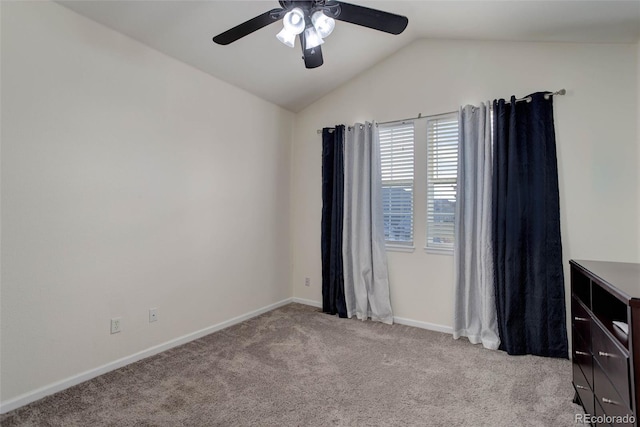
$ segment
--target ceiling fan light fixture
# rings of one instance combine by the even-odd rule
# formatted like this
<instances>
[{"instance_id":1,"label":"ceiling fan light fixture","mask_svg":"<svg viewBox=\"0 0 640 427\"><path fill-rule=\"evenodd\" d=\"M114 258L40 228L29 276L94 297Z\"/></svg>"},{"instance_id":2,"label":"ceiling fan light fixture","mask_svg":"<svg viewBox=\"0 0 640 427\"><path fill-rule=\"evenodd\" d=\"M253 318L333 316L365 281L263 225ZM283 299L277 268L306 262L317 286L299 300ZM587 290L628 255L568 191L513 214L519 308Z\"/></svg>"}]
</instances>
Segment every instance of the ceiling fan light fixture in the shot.
<instances>
[{"instance_id":1,"label":"ceiling fan light fixture","mask_svg":"<svg viewBox=\"0 0 640 427\"><path fill-rule=\"evenodd\" d=\"M305 50L312 49L324 43L324 41L313 26L310 26L305 29L304 34L305 46Z\"/></svg>"},{"instance_id":2,"label":"ceiling fan light fixture","mask_svg":"<svg viewBox=\"0 0 640 427\"><path fill-rule=\"evenodd\" d=\"M287 30L287 28L283 28L276 36L278 40L287 46L293 48L295 44L295 42L296 34L293 33Z\"/></svg>"},{"instance_id":3,"label":"ceiling fan light fixture","mask_svg":"<svg viewBox=\"0 0 640 427\"><path fill-rule=\"evenodd\" d=\"M279 0L280 7L265 12L235 26L213 37L213 42L219 45L227 45L236 41L278 21L283 21L283 29L275 36L284 44L293 48L295 43L295 36L299 36L303 53L302 58L307 69L317 68L324 63L321 46L325 38L331 34L335 27L336 21L340 21L395 35L402 33L408 25L407 17L380 10L348 3L338 0Z\"/></svg>"},{"instance_id":4,"label":"ceiling fan light fixture","mask_svg":"<svg viewBox=\"0 0 640 427\"><path fill-rule=\"evenodd\" d=\"M332 18L324 14L322 10L317 10L319 11L314 12L311 18L312 23L318 34L321 38L325 38L331 34L335 27L335 20Z\"/></svg>"},{"instance_id":5,"label":"ceiling fan light fixture","mask_svg":"<svg viewBox=\"0 0 640 427\"><path fill-rule=\"evenodd\" d=\"M283 19L283 24L285 29L295 35L299 34L303 32L305 28L305 17L304 12L299 8L297 7L286 13Z\"/></svg>"}]
</instances>

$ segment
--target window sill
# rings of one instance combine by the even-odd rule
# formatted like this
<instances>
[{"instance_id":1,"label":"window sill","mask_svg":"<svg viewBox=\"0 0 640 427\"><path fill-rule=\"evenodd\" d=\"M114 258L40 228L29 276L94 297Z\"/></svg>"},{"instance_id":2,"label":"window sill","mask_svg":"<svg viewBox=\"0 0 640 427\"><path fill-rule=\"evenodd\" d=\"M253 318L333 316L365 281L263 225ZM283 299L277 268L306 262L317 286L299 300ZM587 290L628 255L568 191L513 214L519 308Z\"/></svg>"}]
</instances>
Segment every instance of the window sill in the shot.
<instances>
[{"instance_id":1,"label":"window sill","mask_svg":"<svg viewBox=\"0 0 640 427\"><path fill-rule=\"evenodd\" d=\"M445 249L429 248L425 247L424 250L425 253L439 255L445 255L452 256L455 254L454 253L453 249Z\"/></svg>"},{"instance_id":2,"label":"window sill","mask_svg":"<svg viewBox=\"0 0 640 427\"><path fill-rule=\"evenodd\" d=\"M398 252L405 252L409 253L415 251L415 248L412 244L411 246L407 245L403 245L393 244L387 243L385 246L387 251Z\"/></svg>"}]
</instances>

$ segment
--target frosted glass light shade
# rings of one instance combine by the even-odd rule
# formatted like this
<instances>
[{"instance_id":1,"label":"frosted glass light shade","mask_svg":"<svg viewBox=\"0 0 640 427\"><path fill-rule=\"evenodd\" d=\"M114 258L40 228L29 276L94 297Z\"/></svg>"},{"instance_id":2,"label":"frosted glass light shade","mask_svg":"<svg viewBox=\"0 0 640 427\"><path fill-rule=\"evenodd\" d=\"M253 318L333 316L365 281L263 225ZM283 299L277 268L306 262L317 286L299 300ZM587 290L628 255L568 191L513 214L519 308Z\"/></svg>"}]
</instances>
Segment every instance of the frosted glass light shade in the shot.
<instances>
[{"instance_id":1,"label":"frosted glass light shade","mask_svg":"<svg viewBox=\"0 0 640 427\"><path fill-rule=\"evenodd\" d=\"M305 50L311 49L320 45L324 43L324 41L319 35L315 28L312 26L310 26L305 29L304 35L305 41Z\"/></svg>"},{"instance_id":2,"label":"frosted glass light shade","mask_svg":"<svg viewBox=\"0 0 640 427\"><path fill-rule=\"evenodd\" d=\"M287 28L283 28L277 35L278 40L280 41L287 46L293 48L295 44L295 40L296 34L293 33L287 30Z\"/></svg>"},{"instance_id":3,"label":"frosted glass light shade","mask_svg":"<svg viewBox=\"0 0 640 427\"><path fill-rule=\"evenodd\" d=\"M325 38L330 35L335 27L335 20L327 16L321 11L316 11L311 18L312 23L318 34L321 38Z\"/></svg>"},{"instance_id":4,"label":"frosted glass light shade","mask_svg":"<svg viewBox=\"0 0 640 427\"><path fill-rule=\"evenodd\" d=\"M285 29L295 35L302 33L305 27L305 20L304 13L301 9L297 7L286 13L283 19L283 24Z\"/></svg>"}]
</instances>

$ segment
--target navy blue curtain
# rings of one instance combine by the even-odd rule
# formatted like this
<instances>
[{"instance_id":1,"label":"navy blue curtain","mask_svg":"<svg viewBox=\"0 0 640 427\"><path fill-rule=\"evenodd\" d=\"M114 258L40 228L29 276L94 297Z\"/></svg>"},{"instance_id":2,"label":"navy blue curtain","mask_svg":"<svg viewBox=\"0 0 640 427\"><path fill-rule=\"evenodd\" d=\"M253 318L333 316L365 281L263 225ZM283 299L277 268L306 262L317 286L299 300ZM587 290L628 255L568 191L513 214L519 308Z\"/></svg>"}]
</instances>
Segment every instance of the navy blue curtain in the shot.
<instances>
[{"instance_id":1,"label":"navy blue curtain","mask_svg":"<svg viewBox=\"0 0 640 427\"><path fill-rule=\"evenodd\" d=\"M494 102L494 170L492 207L496 306L501 343L500 348L513 355L528 354L551 357L568 358L563 268L560 229L558 177L552 98L545 99L545 93L530 94L531 102L518 101L512 96L509 104L502 99Z\"/></svg>"},{"instance_id":2,"label":"navy blue curtain","mask_svg":"<svg viewBox=\"0 0 640 427\"><path fill-rule=\"evenodd\" d=\"M334 128L324 128L322 134L322 196L323 204L322 209L321 232L322 282L323 312L346 318L347 314L344 290L342 251L344 196L344 148L345 126L341 125Z\"/></svg>"}]
</instances>

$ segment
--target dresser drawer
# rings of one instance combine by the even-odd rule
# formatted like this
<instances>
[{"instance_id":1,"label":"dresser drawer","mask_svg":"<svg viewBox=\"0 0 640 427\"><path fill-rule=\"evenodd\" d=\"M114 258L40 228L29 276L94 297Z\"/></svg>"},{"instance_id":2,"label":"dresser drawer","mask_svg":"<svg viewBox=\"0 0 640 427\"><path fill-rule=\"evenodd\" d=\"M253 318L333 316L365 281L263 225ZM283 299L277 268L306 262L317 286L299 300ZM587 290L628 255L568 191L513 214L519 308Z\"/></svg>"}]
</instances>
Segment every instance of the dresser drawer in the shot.
<instances>
[{"instance_id":1,"label":"dresser drawer","mask_svg":"<svg viewBox=\"0 0 640 427\"><path fill-rule=\"evenodd\" d=\"M593 374L592 367L593 361L591 352L588 346L578 333L576 335L574 331L573 342L573 361L574 366L578 366L581 370L585 378L588 386L593 390Z\"/></svg>"},{"instance_id":2,"label":"dresser drawer","mask_svg":"<svg viewBox=\"0 0 640 427\"><path fill-rule=\"evenodd\" d=\"M621 349L619 345L598 325L594 324L592 328L592 350L594 359L598 362L602 370L606 375L617 391L626 405L631 407L629 376L629 362L626 350ZM594 364L594 378L595 376L595 362ZM605 404L603 407L606 410Z\"/></svg>"},{"instance_id":3,"label":"dresser drawer","mask_svg":"<svg viewBox=\"0 0 640 427\"><path fill-rule=\"evenodd\" d=\"M623 417L632 413L628 406L628 403L625 403L609 379L604 373L603 369L597 361L594 361L593 367L594 373L594 387L595 399L597 403L602 409L606 415L613 416L619 416Z\"/></svg>"},{"instance_id":4,"label":"dresser drawer","mask_svg":"<svg viewBox=\"0 0 640 427\"><path fill-rule=\"evenodd\" d=\"M573 380L574 386L582 404L584 409L587 414L595 415L594 408L594 398L592 390L590 385L587 381L583 372L581 368L578 364L574 362L573 365Z\"/></svg>"},{"instance_id":5,"label":"dresser drawer","mask_svg":"<svg viewBox=\"0 0 640 427\"><path fill-rule=\"evenodd\" d=\"M590 343L591 339L591 318L584 306L580 302L576 297L572 297L572 322L574 334L577 331L586 343Z\"/></svg>"}]
</instances>

